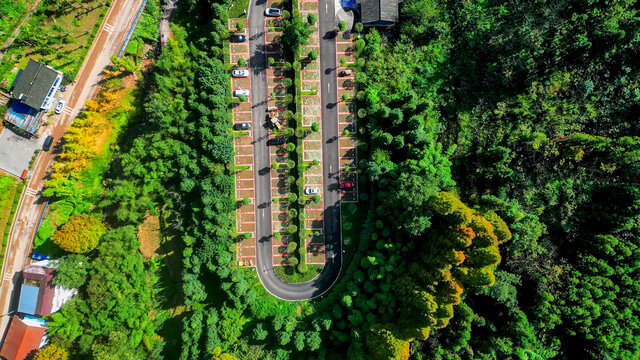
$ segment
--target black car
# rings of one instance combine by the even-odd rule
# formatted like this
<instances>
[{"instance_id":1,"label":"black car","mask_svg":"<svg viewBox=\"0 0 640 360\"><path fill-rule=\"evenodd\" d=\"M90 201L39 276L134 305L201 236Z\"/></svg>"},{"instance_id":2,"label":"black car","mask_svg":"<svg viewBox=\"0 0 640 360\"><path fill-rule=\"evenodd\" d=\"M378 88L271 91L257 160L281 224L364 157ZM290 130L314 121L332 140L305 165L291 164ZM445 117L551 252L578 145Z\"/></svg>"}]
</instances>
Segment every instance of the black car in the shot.
<instances>
[{"instance_id":1,"label":"black car","mask_svg":"<svg viewBox=\"0 0 640 360\"><path fill-rule=\"evenodd\" d=\"M250 124L245 122L246 123L238 123L234 125L236 130L248 130L252 127L251 126Z\"/></svg>"},{"instance_id":2,"label":"black car","mask_svg":"<svg viewBox=\"0 0 640 360\"><path fill-rule=\"evenodd\" d=\"M267 141L267 145L282 145L286 143L286 137L277 137L275 138L270 139Z\"/></svg>"},{"instance_id":3,"label":"black car","mask_svg":"<svg viewBox=\"0 0 640 360\"><path fill-rule=\"evenodd\" d=\"M54 138L54 137L50 135L48 136L47 136L43 144L43 150L46 151L50 150L50 148L53 142Z\"/></svg>"},{"instance_id":4,"label":"black car","mask_svg":"<svg viewBox=\"0 0 640 360\"><path fill-rule=\"evenodd\" d=\"M247 39L246 35L233 35L230 37L230 41L233 42L245 42Z\"/></svg>"}]
</instances>

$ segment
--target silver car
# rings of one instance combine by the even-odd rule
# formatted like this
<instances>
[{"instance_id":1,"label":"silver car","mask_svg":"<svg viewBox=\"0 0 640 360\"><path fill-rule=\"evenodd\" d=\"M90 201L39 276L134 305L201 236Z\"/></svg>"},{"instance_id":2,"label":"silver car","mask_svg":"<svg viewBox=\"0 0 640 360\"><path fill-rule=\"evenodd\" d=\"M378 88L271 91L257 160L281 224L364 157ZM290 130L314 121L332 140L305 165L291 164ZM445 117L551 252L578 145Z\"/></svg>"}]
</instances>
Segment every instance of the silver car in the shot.
<instances>
[{"instance_id":1,"label":"silver car","mask_svg":"<svg viewBox=\"0 0 640 360\"><path fill-rule=\"evenodd\" d=\"M237 78L247 78L249 75L249 71L245 69L233 69L231 75L232 73L232 77Z\"/></svg>"},{"instance_id":2,"label":"silver car","mask_svg":"<svg viewBox=\"0 0 640 360\"><path fill-rule=\"evenodd\" d=\"M272 8L267 8L265 11L265 16L272 17L278 17L282 15L282 13L280 9Z\"/></svg>"},{"instance_id":3,"label":"silver car","mask_svg":"<svg viewBox=\"0 0 640 360\"><path fill-rule=\"evenodd\" d=\"M238 97L242 95L243 96L248 96L250 95L250 91L246 89L235 89L233 93L234 96Z\"/></svg>"}]
</instances>

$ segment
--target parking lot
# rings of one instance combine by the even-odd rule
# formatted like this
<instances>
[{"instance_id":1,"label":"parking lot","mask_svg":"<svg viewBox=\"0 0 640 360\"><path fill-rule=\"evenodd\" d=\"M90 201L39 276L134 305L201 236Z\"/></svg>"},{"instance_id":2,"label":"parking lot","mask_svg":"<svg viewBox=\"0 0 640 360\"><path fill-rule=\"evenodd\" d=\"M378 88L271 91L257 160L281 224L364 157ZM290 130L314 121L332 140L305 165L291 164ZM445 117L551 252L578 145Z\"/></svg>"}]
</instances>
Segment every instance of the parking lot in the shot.
<instances>
[{"instance_id":1,"label":"parking lot","mask_svg":"<svg viewBox=\"0 0 640 360\"><path fill-rule=\"evenodd\" d=\"M29 169L29 164L31 160L35 155L35 151L41 149L46 135L41 136L38 138L31 136L30 137L23 135L8 127L5 127L0 134L0 169L6 172L19 177L25 169Z\"/></svg>"}]
</instances>

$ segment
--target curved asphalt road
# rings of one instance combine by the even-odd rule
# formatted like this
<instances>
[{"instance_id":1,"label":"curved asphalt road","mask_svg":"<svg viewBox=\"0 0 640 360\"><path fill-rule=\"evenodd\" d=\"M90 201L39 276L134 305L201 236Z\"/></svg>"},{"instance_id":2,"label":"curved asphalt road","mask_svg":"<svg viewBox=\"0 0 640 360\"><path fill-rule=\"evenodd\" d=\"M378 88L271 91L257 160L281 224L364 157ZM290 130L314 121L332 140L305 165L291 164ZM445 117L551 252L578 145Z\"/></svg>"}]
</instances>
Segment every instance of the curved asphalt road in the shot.
<instances>
[{"instance_id":1,"label":"curved asphalt road","mask_svg":"<svg viewBox=\"0 0 640 360\"><path fill-rule=\"evenodd\" d=\"M338 172L339 166L338 143L337 82L335 74L336 60L336 50L333 32L335 28L335 7L334 0L319 0L319 21L321 80L322 94L321 98L322 112L324 194L325 214L325 265L321 273L313 280L303 283L286 283L276 275L272 260L272 236L270 170L269 150L266 144L268 137L268 130L266 124L267 96L264 13L266 6L266 0L252 0L249 7L249 28L251 80L251 93L254 139L254 159L256 198L256 269L263 286L273 295L284 300L294 301L310 299L321 295L331 288L339 276L342 264L341 237L341 219L338 186Z\"/></svg>"}]
</instances>

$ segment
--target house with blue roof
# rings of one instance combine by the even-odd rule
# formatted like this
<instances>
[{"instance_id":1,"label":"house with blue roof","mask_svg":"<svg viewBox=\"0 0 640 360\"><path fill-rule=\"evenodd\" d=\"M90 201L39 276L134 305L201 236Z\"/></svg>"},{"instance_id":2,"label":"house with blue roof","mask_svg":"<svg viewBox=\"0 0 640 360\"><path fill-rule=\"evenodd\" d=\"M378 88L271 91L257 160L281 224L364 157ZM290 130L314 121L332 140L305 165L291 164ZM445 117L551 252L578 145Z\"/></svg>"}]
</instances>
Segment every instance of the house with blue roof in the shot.
<instances>
[{"instance_id":1,"label":"house with blue roof","mask_svg":"<svg viewBox=\"0 0 640 360\"><path fill-rule=\"evenodd\" d=\"M47 65L42 65L35 61L30 59L25 68L19 71L12 85L11 97L13 101L4 119L9 123L31 134L35 134L41 123L42 117L53 105L55 95L62 85L63 73Z\"/></svg>"}]
</instances>

